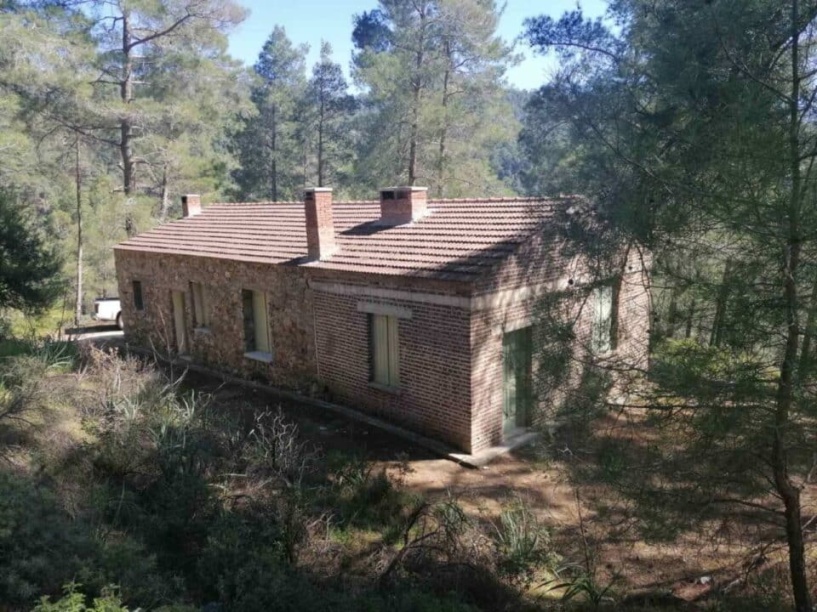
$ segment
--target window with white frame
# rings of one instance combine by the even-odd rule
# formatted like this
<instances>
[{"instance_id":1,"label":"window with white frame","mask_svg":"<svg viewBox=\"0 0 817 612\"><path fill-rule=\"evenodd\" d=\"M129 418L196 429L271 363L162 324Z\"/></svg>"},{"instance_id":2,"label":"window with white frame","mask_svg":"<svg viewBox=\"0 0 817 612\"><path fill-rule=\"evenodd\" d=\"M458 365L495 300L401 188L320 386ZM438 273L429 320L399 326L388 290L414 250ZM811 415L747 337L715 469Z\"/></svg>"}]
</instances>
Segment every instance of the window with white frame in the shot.
<instances>
[{"instance_id":1,"label":"window with white frame","mask_svg":"<svg viewBox=\"0 0 817 612\"><path fill-rule=\"evenodd\" d=\"M194 328L201 329L209 328L210 324L210 312L209 293L208 288L199 282L190 282L190 289L192 298L194 321Z\"/></svg>"},{"instance_id":2,"label":"window with white frame","mask_svg":"<svg viewBox=\"0 0 817 612\"><path fill-rule=\"evenodd\" d=\"M266 293L252 290L242 290L242 297L245 349L248 357L256 357L262 359L267 359L271 357L271 344L269 336L268 311Z\"/></svg>"},{"instance_id":3,"label":"window with white frame","mask_svg":"<svg viewBox=\"0 0 817 612\"><path fill-rule=\"evenodd\" d=\"M614 288L611 284L597 287L593 290L593 316L591 346L594 353L606 353L614 348L614 296Z\"/></svg>"},{"instance_id":4,"label":"window with white frame","mask_svg":"<svg viewBox=\"0 0 817 612\"><path fill-rule=\"evenodd\" d=\"M398 387L400 382L399 375L399 351L398 320L396 316L381 314L370 314L371 361L372 369L372 382L381 385L394 388Z\"/></svg>"}]
</instances>

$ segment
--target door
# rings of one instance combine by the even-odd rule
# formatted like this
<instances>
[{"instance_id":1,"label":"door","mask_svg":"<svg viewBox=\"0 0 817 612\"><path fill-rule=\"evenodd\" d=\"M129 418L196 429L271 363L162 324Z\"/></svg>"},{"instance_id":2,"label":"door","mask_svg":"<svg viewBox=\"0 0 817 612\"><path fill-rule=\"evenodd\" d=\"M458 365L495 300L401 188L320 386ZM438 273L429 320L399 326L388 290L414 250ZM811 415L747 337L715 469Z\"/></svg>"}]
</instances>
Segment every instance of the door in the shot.
<instances>
[{"instance_id":1,"label":"door","mask_svg":"<svg viewBox=\"0 0 817 612\"><path fill-rule=\"evenodd\" d=\"M503 433L506 438L529 424L529 418L531 394L531 376L532 352L531 327L521 329L505 333L503 339Z\"/></svg>"},{"instance_id":2,"label":"door","mask_svg":"<svg viewBox=\"0 0 817 612\"><path fill-rule=\"evenodd\" d=\"M171 291L172 297L173 316L175 340L177 353L181 355L187 353L188 348L187 335L185 321L185 293L181 291Z\"/></svg>"}]
</instances>

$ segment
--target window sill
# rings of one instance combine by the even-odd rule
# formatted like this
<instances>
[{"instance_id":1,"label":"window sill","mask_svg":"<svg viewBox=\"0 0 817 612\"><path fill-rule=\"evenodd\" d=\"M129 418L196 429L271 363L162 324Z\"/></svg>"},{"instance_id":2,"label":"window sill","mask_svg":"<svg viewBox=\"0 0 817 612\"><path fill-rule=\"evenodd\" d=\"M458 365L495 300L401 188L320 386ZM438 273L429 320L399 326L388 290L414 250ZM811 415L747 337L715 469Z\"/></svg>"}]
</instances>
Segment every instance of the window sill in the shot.
<instances>
[{"instance_id":1,"label":"window sill","mask_svg":"<svg viewBox=\"0 0 817 612\"><path fill-rule=\"evenodd\" d=\"M373 382L369 382L369 387L392 395L398 396L402 394L402 388L398 387L386 385L371 381Z\"/></svg>"},{"instance_id":2,"label":"window sill","mask_svg":"<svg viewBox=\"0 0 817 612\"><path fill-rule=\"evenodd\" d=\"M244 353L244 357L251 360L267 363L271 363L273 358L271 353L262 352L258 351L248 352Z\"/></svg>"}]
</instances>

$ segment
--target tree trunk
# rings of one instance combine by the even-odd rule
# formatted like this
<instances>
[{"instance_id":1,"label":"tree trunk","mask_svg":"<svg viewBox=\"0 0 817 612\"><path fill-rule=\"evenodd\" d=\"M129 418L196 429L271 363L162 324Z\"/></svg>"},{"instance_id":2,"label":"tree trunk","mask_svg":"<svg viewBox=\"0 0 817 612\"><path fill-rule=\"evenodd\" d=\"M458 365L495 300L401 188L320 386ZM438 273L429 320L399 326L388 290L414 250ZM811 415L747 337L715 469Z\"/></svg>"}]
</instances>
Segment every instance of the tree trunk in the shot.
<instances>
[{"instance_id":1,"label":"tree trunk","mask_svg":"<svg viewBox=\"0 0 817 612\"><path fill-rule=\"evenodd\" d=\"M421 96L423 83L422 70L424 63L424 53L426 18L425 7L418 9L419 18L421 23L415 58L415 72L412 84L412 111L410 129L408 172L408 185L412 186L416 184L417 174L416 170L417 162L417 151L419 135L419 120Z\"/></svg>"},{"instance_id":2,"label":"tree trunk","mask_svg":"<svg viewBox=\"0 0 817 612\"><path fill-rule=\"evenodd\" d=\"M812 286L806 322L803 332L803 340L800 352L800 357L798 371L798 380L802 381L806 381L809 377L812 364L811 346L813 338L815 325L817 322L817 279L815 279Z\"/></svg>"},{"instance_id":3,"label":"tree trunk","mask_svg":"<svg viewBox=\"0 0 817 612\"><path fill-rule=\"evenodd\" d=\"M272 117L271 126L271 193L270 193L272 201L278 201L277 170L277 141L276 111L274 103L271 108Z\"/></svg>"},{"instance_id":4,"label":"tree trunk","mask_svg":"<svg viewBox=\"0 0 817 612\"><path fill-rule=\"evenodd\" d=\"M667 321L663 326L662 335L668 338L674 337L675 331L675 326L678 319L678 307L677 302L678 296L678 292L677 288L673 286L670 290L670 301L667 314Z\"/></svg>"},{"instance_id":5,"label":"tree trunk","mask_svg":"<svg viewBox=\"0 0 817 612\"><path fill-rule=\"evenodd\" d=\"M134 188L134 165L132 145L133 133L133 127L130 116L130 104L133 98L132 51L132 46L129 11L123 9L122 16L122 44L123 64L122 75L120 83L120 95L123 105L122 116L120 120L120 153L122 161L123 179L123 190L126 195L131 195Z\"/></svg>"},{"instance_id":6,"label":"tree trunk","mask_svg":"<svg viewBox=\"0 0 817 612\"><path fill-rule=\"evenodd\" d=\"M696 311L696 300L697 299L693 298L689 307L686 321L685 330L685 338L688 339L691 337L694 320L694 316Z\"/></svg>"},{"instance_id":7,"label":"tree trunk","mask_svg":"<svg viewBox=\"0 0 817 612\"><path fill-rule=\"evenodd\" d=\"M82 222L81 195L80 143L79 137L77 137L76 144L75 175L76 197L77 233L76 257L77 261L76 284L76 297L74 321L74 326L79 326L82 315L83 295L83 245Z\"/></svg>"},{"instance_id":8,"label":"tree trunk","mask_svg":"<svg viewBox=\"0 0 817 612\"><path fill-rule=\"evenodd\" d=\"M791 181L791 190L788 217L788 230L783 277L783 298L786 311L786 345L780 368L776 402L771 463L775 487L784 504L785 525L789 552L789 564L795 608L799 612L811 612L811 600L806 572L805 549L801 519L800 490L792 481L789 474L788 453L791 413L795 392L795 364L798 353L799 336L797 275L799 271L801 238L800 233L801 181L799 129L800 119L799 26L799 0L791 0L791 61L792 79L789 106L789 146Z\"/></svg>"},{"instance_id":9,"label":"tree trunk","mask_svg":"<svg viewBox=\"0 0 817 612\"><path fill-rule=\"evenodd\" d=\"M450 41L445 41L445 55L448 61L448 65L444 73L442 96L442 110L443 122L440 137L438 156L437 173L437 194L439 198L443 198L445 194L445 163L447 131L448 123L447 109L449 98L448 90L449 88L451 57Z\"/></svg>"},{"instance_id":10,"label":"tree trunk","mask_svg":"<svg viewBox=\"0 0 817 612\"><path fill-rule=\"evenodd\" d=\"M161 187L161 204L159 217L161 222L165 222L167 218L169 209L169 195L167 175L167 167L166 163L163 167Z\"/></svg>"},{"instance_id":11,"label":"tree trunk","mask_svg":"<svg viewBox=\"0 0 817 612\"><path fill-rule=\"evenodd\" d=\"M721 345L723 338L723 328L726 315L726 307L730 289L729 282L732 272L732 259L727 259L724 270L716 301L716 308L710 338L710 345L717 347Z\"/></svg>"},{"instance_id":12,"label":"tree trunk","mask_svg":"<svg viewBox=\"0 0 817 612\"><path fill-rule=\"evenodd\" d=\"M325 106L323 98L323 93L321 93L319 112L319 117L317 134L318 138L317 151L317 164L318 176L317 187L324 187L324 158L323 154L324 142L324 128Z\"/></svg>"}]
</instances>

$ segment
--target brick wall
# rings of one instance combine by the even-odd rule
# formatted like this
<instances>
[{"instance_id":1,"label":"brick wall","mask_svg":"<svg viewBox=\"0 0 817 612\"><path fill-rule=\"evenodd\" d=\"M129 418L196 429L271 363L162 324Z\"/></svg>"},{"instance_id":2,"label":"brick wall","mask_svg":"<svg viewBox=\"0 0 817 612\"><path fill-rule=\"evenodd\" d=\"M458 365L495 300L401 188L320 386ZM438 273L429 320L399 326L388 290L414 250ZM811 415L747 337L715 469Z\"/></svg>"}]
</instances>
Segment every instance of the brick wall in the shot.
<instances>
[{"instance_id":1,"label":"brick wall","mask_svg":"<svg viewBox=\"0 0 817 612\"><path fill-rule=\"evenodd\" d=\"M330 399L401 424L472 453L501 442L503 398L502 334L531 324L534 331L534 423L552 419L571 398L572 388L581 381L593 312L592 295L587 289L588 276L574 258L554 253L553 245L543 234L522 247L518 254L502 263L475 288L455 283L409 278L337 274L309 267L273 266L177 255L164 255L116 250L116 266L128 340L163 351L174 344L170 290L185 291L190 355L197 361L247 377L260 376L276 385L313 393L317 390L328 393ZM617 358L645 366L649 326L649 300L640 253L630 250L619 290ZM563 291L574 296L563 316L573 322L578 338L572 349L573 365L566 385L545 389L537 360L549 330L541 324L542 291ZM399 320L400 389L397 393L371 385L369 313L360 304L393 309L403 315ZM241 288L267 292L274 358L270 365L245 358ZM212 312L209 332L194 331L189 281L200 282L209 290ZM137 313L133 303L131 280L141 280L145 310ZM345 294L319 288L322 282L357 288L359 294Z\"/></svg>"},{"instance_id":2,"label":"brick wall","mask_svg":"<svg viewBox=\"0 0 817 612\"><path fill-rule=\"evenodd\" d=\"M115 259L126 337L130 342L164 352L175 348L171 296L171 290L183 291L185 295L185 318L190 356L198 362L247 377L260 376L279 386L307 391L311 389L316 379L316 367L313 322L312 292L308 287L305 272L297 267L260 265L208 258L115 250ZM267 292L268 315L273 357L271 364L245 358L242 295L242 288ZM201 282L209 293L211 323L207 331L193 330L193 308L190 281ZM144 306L144 311L135 311L132 286L132 280L141 280Z\"/></svg>"},{"instance_id":3,"label":"brick wall","mask_svg":"<svg viewBox=\"0 0 817 612\"><path fill-rule=\"evenodd\" d=\"M580 259L555 242L553 235L543 232L520 248L518 252L501 263L477 285L476 293L489 298L483 308L473 312L471 324L473 417L471 447L476 450L500 443L502 439L503 381L503 334L531 325L533 342L532 387L533 396L532 425L539 425L559 418L563 410L569 410L580 391L588 365L598 360L624 373L613 377L617 388L626 385L627 368L642 369L647 368L651 303L649 294L647 270L651 261L635 248L629 249L621 266L622 272L617 294L616 350L598 359L590 351L594 307L591 275ZM542 362L546 354L543 349L551 339L546 336L551 332L546 320L555 313L542 296L554 292L562 292L565 298L555 309L556 318L570 323L576 338L565 358L569 366L558 384L554 384L552 363Z\"/></svg>"},{"instance_id":4,"label":"brick wall","mask_svg":"<svg viewBox=\"0 0 817 612\"><path fill-rule=\"evenodd\" d=\"M412 300L390 299L360 295L345 295L316 291L314 300L316 320L318 367L320 376L336 400L380 417L403 424L416 431L441 440L467 451L471 447L470 340L470 312L464 307L424 303ZM400 392L385 390L371 384L369 313L360 310L372 307L399 312L398 323L400 378Z\"/></svg>"}]
</instances>

